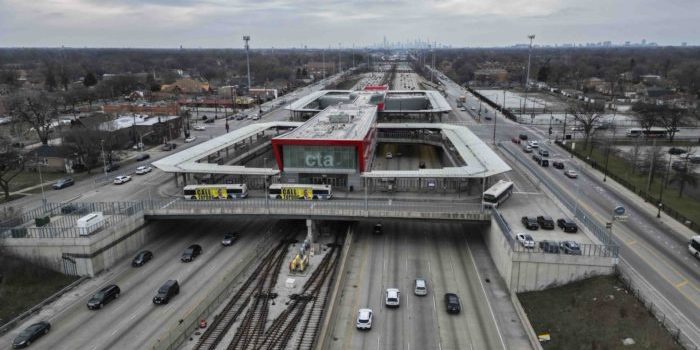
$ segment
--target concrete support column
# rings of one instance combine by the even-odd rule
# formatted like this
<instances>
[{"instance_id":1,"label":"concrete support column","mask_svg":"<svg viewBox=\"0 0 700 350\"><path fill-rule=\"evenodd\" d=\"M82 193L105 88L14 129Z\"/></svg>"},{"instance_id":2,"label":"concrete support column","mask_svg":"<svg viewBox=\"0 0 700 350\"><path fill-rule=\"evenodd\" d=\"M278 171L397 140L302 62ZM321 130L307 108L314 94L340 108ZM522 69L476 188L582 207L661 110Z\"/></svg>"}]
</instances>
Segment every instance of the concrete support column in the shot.
<instances>
[{"instance_id":1,"label":"concrete support column","mask_svg":"<svg viewBox=\"0 0 700 350\"><path fill-rule=\"evenodd\" d=\"M316 234L316 232L314 232L314 224L313 220L309 219L306 220L307 230L307 235L306 240L311 244L315 242Z\"/></svg>"},{"instance_id":2,"label":"concrete support column","mask_svg":"<svg viewBox=\"0 0 700 350\"><path fill-rule=\"evenodd\" d=\"M183 187L187 185L187 174L185 173L182 174L183 183Z\"/></svg>"},{"instance_id":3,"label":"concrete support column","mask_svg":"<svg viewBox=\"0 0 700 350\"><path fill-rule=\"evenodd\" d=\"M179 187L178 179L178 175L176 172L174 175L174 182L176 187Z\"/></svg>"}]
</instances>

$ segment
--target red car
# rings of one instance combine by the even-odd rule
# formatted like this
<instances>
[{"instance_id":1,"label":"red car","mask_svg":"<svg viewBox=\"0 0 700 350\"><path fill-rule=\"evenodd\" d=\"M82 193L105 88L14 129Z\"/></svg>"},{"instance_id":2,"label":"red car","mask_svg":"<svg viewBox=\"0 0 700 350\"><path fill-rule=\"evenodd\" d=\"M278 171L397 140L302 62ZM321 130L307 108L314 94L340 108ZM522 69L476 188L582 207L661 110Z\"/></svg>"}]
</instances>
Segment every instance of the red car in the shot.
<instances>
[{"instance_id":1,"label":"red car","mask_svg":"<svg viewBox=\"0 0 700 350\"><path fill-rule=\"evenodd\" d=\"M520 139L513 137L512 140L513 143L519 144L521 143Z\"/></svg>"}]
</instances>

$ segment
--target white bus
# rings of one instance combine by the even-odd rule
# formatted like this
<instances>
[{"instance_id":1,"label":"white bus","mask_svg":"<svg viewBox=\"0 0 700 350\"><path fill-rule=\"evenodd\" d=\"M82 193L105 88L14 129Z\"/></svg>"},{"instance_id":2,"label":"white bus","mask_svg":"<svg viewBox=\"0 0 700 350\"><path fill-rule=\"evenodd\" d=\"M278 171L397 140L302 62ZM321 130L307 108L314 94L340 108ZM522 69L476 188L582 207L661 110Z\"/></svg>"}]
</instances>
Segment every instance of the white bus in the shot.
<instances>
[{"instance_id":1,"label":"white bus","mask_svg":"<svg viewBox=\"0 0 700 350\"><path fill-rule=\"evenodd\" d=\"M700 235L696 236L693 236L689 242L688 246L689 252L697 258L700 258Z\"/></svg>"},{"instance_id":2,"label":"white bus","mask_svg":"<svg viewBox=\"0 0 700 350\"><path fill-rule=\"evenodd\" d=\"M646 137L653 138L666 137L667 131L665 128L653 127L648 130L642 128L635 128L627 129L626 134L627 137L638 137L642 135Z\"/></svg>"},{"instance_id":3,"label":"white bus","mask_svg":"<svg viewBox=\"0 0 700 350\"><path fill-rule=\"evenodd\" d=\"M296 200L315 200L313 199L324 200L331 199L332 193L331 185L294 184L272 184L269 188L269 193L268 191L269 198L275 199Z\"/></svg>"},{"instance_id":4,"label":"white bus","mask_svg":"<svg viewBox=\"0 0 700 350\"><path fill-rule=\"evenodd\" d=\"M210 184L208 185L188 185L184 187L184 198L187 200L229 200L247 198L248 193L246 184Z\"/></svg>"},{"instance_id":5,"label":"white bus","mask_svg":"<svg viewBox=\"0 0 700 350\"><path fill-rule=\"evenodd\" d=\"M486 207L498 207L498 205L506 200L512 194L513 188L513 182L502 180L500 180L484 192L482 204Z\"/></svg>"}]
</instances>

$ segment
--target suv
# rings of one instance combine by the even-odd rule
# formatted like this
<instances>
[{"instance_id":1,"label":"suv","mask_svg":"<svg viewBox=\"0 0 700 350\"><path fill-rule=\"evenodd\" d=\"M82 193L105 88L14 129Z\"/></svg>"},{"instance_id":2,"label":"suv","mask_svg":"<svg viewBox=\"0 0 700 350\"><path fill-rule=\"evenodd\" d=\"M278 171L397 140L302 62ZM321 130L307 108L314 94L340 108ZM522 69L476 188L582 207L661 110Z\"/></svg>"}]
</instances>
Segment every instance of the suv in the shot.
<instances>
[{"instance_id":1,"label":"suv","mask_svg":"<svg viewBox=\"0 0 700 350\"><path fill-rule=\"evenodd\" d=\"M167 304L171 298L178 294L179 294L179 285L177 280L167 280L159 289L156 295L153 299L153 304Z\"/></svg>"},{"instance_id":2,"label":"suv","mask_svg":"<svg viewBox=\"0 0 700 350\"><path fill-rule=\"evenodd\" d=\"M557 224L559 228L563 229L564 232L575 233L579 230L578 229L577 224L573 221L565 218L561 218L557 220Z\"/></svg>"},{"instance_id":3,"label":"suv","mask_svg":"<svg viewBox=\"0 0 700 350\"><path fill-rule=\"evenodd\" d=\"M519 134L519 139L522 140L528 140L528 135L526 134Z\"/></svg>"},{"instance_id":4,"label":"suv","mask_svg":"<svg viewBox=\"0 0 700 350\"><path fill-rule=\"evenodd\" d=\"M104 287L92 296L89 300L87 304L88 309L92 310L96 309L100 309L106 304L113 300L118 298L120 294L120 288L115 284Z\"/></svg>"},{"instance_id":5,"label":"suv","mask_svg":"<svg viewBox=\"0 0 700 350\"><path fill-rule=\"evenodd\" d=\"M560 243L560 247L562 251L564 254L575 255L582 255L582 252L579 245L576 242L572 241L563 241L561 242Z\"/></svg>"},{"instance_id":6,"label":"suv","mask_svg":"<svg viewBox=\"0 0 700 350\"><path fill-rule=\"evenodd\" d=\"M138 267L142 266L153 258L153 254L151 251L145 250L140 252L136 255L132 261L132 266L134 267Z\"/></svg>"},{"instance_id":7,"label":"suv","mask_svg":"<svg viewBox=\"0 0 700 350\"><path fill-rule=\"evenodd\" d=\"M64 178L59 180L51 186L55 190L64 189L62 188L68 187L74 185L74 180L71 178Z\"/></svg>"},{"instance_id":8,"label":"suv","mask_svg":"<svg viewBox=\"0 0 700 350\"><path fill-rule=\"evenodd\" d=\"M674 147L671 147L668 151L669 154L674 155L680 155L686 153L687 151L683 149Z\"/></svg>"},{"instance_id":9,"label":"suv","mask_svg":"<svg viewBox=\"0 0 700 350\"><path fill-rule=\"evenodd\" d=\"M456 294L452 293L446 293L445 296L446 308L448 313L460 313L461 309L461 306L459 298Z\"/></svg>"},{"instance_id":10,"label":"suv","mask_svg":"<svg viewBox=\"0 0 700 350\"><path fill-rule=\"evenodd\" d=\"M193 261L196 257L202 253L202 249L200 245L196 244L194 244L190 246L182 253L181 260L183 262L189 262Z\"/></svg>"},{"instance_id":11,"label":"suv","mask_svg":"<svg viewBox=\"0 0 700 350\"><path fill-rule=\"evenodd\" d=\"M557 169L564 169L565 167L563 162L561 161L553 161L552 164L553 167Z\"/></svg>"},{"instance_id":12,"label":"suv","mask_svg":"<svg viewBox=\"0 0 700 350\"><path fill-rule=\"evenodd\" d=\"M527 229L532 230L537 230L539 227L537 220L535 217L524 216L521 218L521 222Z\"/></svg>"},{"instance_id":13,"label":"suv","mask_svg":"<svg viewBox=\"0 0 700 350\"><path fill-rule=\"evenodd\" d=\"M360 309L358 313L358 316L356 322L356 328L359 329L371 329L372 323L373 313L371 309Z\"/></svg>"},{"instance_id":14,"label":"suv","mask_svg":"<svg viewBox=\"0 0 700 350\"><path fill-rule=\"evenodd\" d=\"M427 283L425 279L419 278L415 280L414 294L419 296L423 296L427 295Z\"/></svg>"},{"instance_id":15,"label":"suv","mask_svg":"<svg viewBox=\"0 0 700 350\"><path fill-rule=\"evenodd\" d=\"M399 307L400 305L400 293L399 289L395 288L388 288L385 293L385 305L388 307Z\"/></svg>"},{"instance_id":16,"label":"suv","mask_svg":"<svg viewBox=\"0 0 700 350\"><path fill-rule=\"evenodd\" d=\"M539 247L543 252L547 253L558 254L559 252L559 245L554 241L545 240L539 242Z\"/></svg>"},{"instance_id":17,"label":"suv","mask_svg":"<svg viewBox=\"0 0 700 350\"><path fill-rule=\"evenodd\" d=\"M537 218L537 222L541 228L546 229L553 230L554 228L554 220L549 216L538 216Z\"/></svg>"}]
</instances>

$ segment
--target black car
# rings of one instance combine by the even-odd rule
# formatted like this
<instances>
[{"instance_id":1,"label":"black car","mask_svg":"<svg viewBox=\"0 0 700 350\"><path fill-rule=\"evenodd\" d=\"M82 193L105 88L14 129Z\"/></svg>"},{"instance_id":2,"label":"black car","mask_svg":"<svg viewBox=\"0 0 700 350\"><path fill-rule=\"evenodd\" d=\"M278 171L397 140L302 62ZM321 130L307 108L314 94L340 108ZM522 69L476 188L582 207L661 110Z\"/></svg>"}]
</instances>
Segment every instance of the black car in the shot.
<instances>
[{"instance_id":1,"label":"black car","mask_svg":"<svg viewBox=\"0 0 700 350\"><path fill-rule=\"evenodd\" d=\"M563 162L561 161L553 161L552 164L553 167L557 169L564 169L565 167Z\"/></svg>"},{"instance_id":2,"label":"black car","mask_svg":"<svg viewBox=\"0 0 700 350\"><path fill-rule=\"evenodd\" d=\"M582 255L582 252L580 247L577 242L571 241L563 241L561 242L560 243L560 247L561 251L565 254L574 255Z\"/></svg>"},{"instance_id":3,"label":"black car","mask_svg":"<svg viewBox=\"0 0 700 350\"><path fill-rule=\"evenodd\" d=\"M51 186L55 190L64 189L62 188L68 187L74 185L74 180L71 178L64 178L59 180Z\"/></svg>"},{"instance_id":4,"label":"black car","mask_svg":"<svg viewBox=\"0 0 700 350\"><path fill-rule=\"evenodd\" d=\"M215 122L215 119L214 118L210 118L203 121L205 122L203 123L210 124Z\"/></svg>"},{"instance_id":5,"label":"black car","mask_svg":"<svg viewBox=\"0 0 700 350\"><path fill-rule=\"evenodd\" d=\"M674 147L671 147L668 151L669 154L674 155L680 155L686 153L687 151L683 149Z\"/></svg>"},{"instance_id":6,"label":"black car","mask_svg":"<svg viewBox=\"0 0 700 350\"><path fill-rule=\"evenodd\" d=\"M546 253L559 254L559 245L556 243L558 242L545 240L539 242L539 248L543 250L542 251Z\"/></svg>"},{"instance_id":7,"label":"black car","mask_svg":"<svg viewBox=\"0 0 700 350\"><path fill-rule=\"evenodd\" d=\"M537 220L535 217L524 216L521 218L521 222L527 229L532 230L537 230L539 227Z\"/></svg>"},{"instance_id":8,"label":"black car","mask_svg":"<svg viewBox=\"0 0 700 350\"><path fill-rule=\"evenodd\" d=\"M460 313L461 309L461 305L459 297L456 294L452 293L447 293L445 294L445 298L446 308L448 313Z\"/></svg>"},{"instance_id":9,"label":"black car","mask_svg":"<svg viewBox=\"0 0 700 350\"><path fill-rule=\"evenodd\" d=\"M150 155L148 154L140 154L136 159L136 161L143 161L150 158Z\"/></svg>"},{"instance_id":10,"label":"black car","mask_svg":"<svg viewBox=\"0 0 700 350\"><path fill-rule=\"evenodd\" d=\"M25 329L14 339L13 344L13 348L17 349L20 348L24 348L29 346L39 338L48 333L51 327L50 322L42 321L31 325Z\"/></svg>"},{"instance_id":11,"label":"black car","mask_svg":"<svg viewBox=\"0 0 700 350\"><path fill-rule=\"evenodd\" d=\"M538 216L537 218L537 222L541 228L546 229L553 230L554 228L554 220L549 216Z\"/></svg>"},{"instance_id":12,"label":"black car","mask_svg":"<svg viewBox=\"0 0 700 350\"><path fill-rule=\"evenodd\" d=\"M169 151L177 148L177 144L173 143L165 143L161 148L161 150L165 151Z\"/></svg>"},{"instance_id":13,"label":"black car","mask_svg":"<svg viewBox=\"0 0 700 350\"><path fill-rule=\"evenodd\" d=\"M118 298L120 294L120 288L116 285L110 285L103 288L92 296L89 300L87 304L88 309L94 310L95 309L101 309L106 304L113 300Z\"/></svg>"},{"instance_id":14,"label":"black car","mask_svg":"<svg viewBox=\"0 0 700 350\"><path fill-rule=\"evenodd\" d=\"M89 212L89 209L86 207L81 205L71 204L67 204L62 207L61 208L61 214L67 215L70 214L80 215L85 214Z\"/></svg>"},{"instance_id":15,"label":"black car","mask_svg":"<svg viewBox=\"0 0 700 350\"><path fill-rule=\"evenodd\" d=\"M120 168L120 165L116 163L110 163L105 167L105 171L107 172L111 172L116 170Z\"/></svg>"},{"instance_id":16,"label":"black car","mask_svg":"<svg viewBox=\"0 0 700 350\"><path fill-rule=\"evenodd\" d=\"M242 114L238 114L236 117L236 120L240 120L238 121L246 119L246 115Z\"/></svg>"},{"instance_id":17,"label":"black car","mask_svg":"<svg viewBox=\"0 0 700 350\"><path fill-rule=\"evenodd\" d=\"M565 218L561 218L557 220L557 224L559 228L563 229L564 232L572 233L576 233L578 230L577 224L573 221Z\"/></svg>"},{"instance_id":18,"label":"black car","mask_svg":"<svg viewBox=\"0 0 700 350\"><path fill-rule=\"evenodd\" d=\"M528 135L526 134L519 134L519 139L522 140L526 140L528 139Z\"/></svg>"},{"instance_id":19,"label":"black car","mask_svg":"<svg viewBox=\"0 0 700 350\"><path fill-rule=\"evenodd\" d=\"M379 235L383 233L383 228L382 224L376 224L374 227L373 233Z\"/></svg>"},{"instance_id":20,"label":"black car","mask_svg":"<svg viewBox=\"0 0 700 350\"><path fill-rule=\"evenodd\" d=\"M146 250L139 252L134 258L131 265L134 267L138 267L142 266L147 262L153 258L153 254L151 251Z\"/></svg>"},{"instance_id":21,"label":"black car","mask_svg":"<svg viewBox=\"0 0 700 350\"><path fill-rule=\"evenodd\" d=\"M183 262L189 262L193 261L196 257L202 253L202 249L200 245L196 244L194 244L185 249L185 250L182 255L181 260Z\"/></svg>"},{"instance_id":22,"label":"black car","mask_svg":"<svg viewBox=\"0 0 700 350\"><path fill-rule=\"evenodd\" d=\"M160 287L156 295L153 299L153 304L167 304L171 298L178 294L179 294L179 284L177 280L167 280L165 284Z\"/></svg>"}]
</instances>

